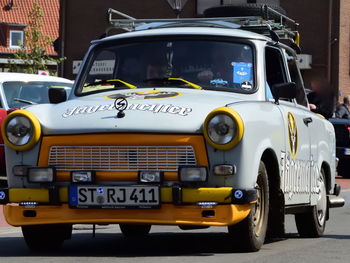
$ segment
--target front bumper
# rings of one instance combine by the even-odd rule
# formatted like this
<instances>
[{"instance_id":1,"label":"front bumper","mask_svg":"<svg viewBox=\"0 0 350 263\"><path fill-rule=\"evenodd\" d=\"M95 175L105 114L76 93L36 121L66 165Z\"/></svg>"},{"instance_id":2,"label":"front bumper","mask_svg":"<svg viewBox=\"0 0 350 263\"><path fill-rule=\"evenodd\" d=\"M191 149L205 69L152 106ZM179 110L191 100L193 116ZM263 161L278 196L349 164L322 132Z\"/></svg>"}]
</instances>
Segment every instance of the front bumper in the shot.
<instances>
[{"instance_id":1,"label":"front bumper","mask_svg":"<svg viewBox=\"0 0 350 263\"><path fill-rule=\"evenodd\" d=\"M191 225L214 226L225 226L235 224L244 219L249 213L252 206L257 200L256 190L252 189L248 190L234 189L230 187L210 188L191 188L169 187L161 187L161 205L159 209L73 209L68 206L68 190L66 186L59 188L50 188L24 189L22 188L0 189L0 192L4 198L0 199L0 204L6 204L4 207L4 214L7 221L10 225L17 226L41 224L48 224L67 223L71 224L128 223L135 223L169 225ZM234 194L240 190L240 195ZM35 204L28 206L28 202ZM19 205L25 203L27 206Z\"/></svg>"}]
</instances>

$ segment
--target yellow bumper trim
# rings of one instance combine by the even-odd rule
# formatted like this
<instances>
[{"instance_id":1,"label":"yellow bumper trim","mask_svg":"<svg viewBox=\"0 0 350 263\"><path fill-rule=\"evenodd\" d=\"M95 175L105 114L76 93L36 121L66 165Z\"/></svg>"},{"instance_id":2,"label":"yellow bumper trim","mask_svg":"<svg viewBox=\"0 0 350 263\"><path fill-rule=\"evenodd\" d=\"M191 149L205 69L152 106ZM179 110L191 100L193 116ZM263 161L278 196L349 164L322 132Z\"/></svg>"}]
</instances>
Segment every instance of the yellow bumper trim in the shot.
<instances>
[{"instance_id":1,"label":"yellow bumper trim","mask_svg":"<svg viewBox=\"0 0 350 263\"><path fill-rule=\"evenodd\" d=\"M198 188L194 189L184 188L182 190L182 203L193 203L206 201L222 203L231 203L231 197L232 187L221 187L219 188ZM28 201L44 203L49 203L49 189L42 188L40 189L18 188L9 188L9 197L10 203L16 203ZM161 187L161 203L169 203L173 202L172 191L172 187ZM59 201L62 203L68 203L68 187L60 187L59 190Z\"/></svg>"},{"instance_id":2,"label":"yellow bumper trim","mask_svg":"<svg viewBox=\"0 0 350 263\"><path fill-rule=\"evenodd\" d=\"M224 226L236 224L248 216L251 209L251 204L241 205L217 205L209 209L194 205L182 205L164 204L158 209L70 209L67 204L59 206L39 206L35 208L29 209L22 206L14 205L4 205L4 212L5 218L10 225L17 226L44 224L56 224L60 223L73 224L100 224L137 223L163 225L191 225L214 226ZM25 210L35 211L35 217L25 217ZM207 210L214 211L214 215L207 218L203 212Z\"/></svg>"}]
</instances>

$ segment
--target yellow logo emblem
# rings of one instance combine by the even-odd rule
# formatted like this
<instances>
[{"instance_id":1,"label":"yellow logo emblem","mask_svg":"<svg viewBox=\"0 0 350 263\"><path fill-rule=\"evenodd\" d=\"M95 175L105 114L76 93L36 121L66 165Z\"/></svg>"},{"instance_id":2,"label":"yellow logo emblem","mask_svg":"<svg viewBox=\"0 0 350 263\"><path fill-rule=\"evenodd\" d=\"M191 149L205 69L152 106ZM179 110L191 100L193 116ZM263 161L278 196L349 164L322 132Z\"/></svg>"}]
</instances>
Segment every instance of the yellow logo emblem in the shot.
<instances>
[{"instance_id":1,"label":"yellow logo emblem","mask_svg":"<svg viewBox=\"0 0 350 263\"><path fill-rule=\"evenodd\" d=\"M291 155L294 159L295 158L297 154L298 144L298 134L296 122L294 117L292 113L289 112L287 117L288 123L288 131L289 143Z\"/></svg>"}]
</instances>

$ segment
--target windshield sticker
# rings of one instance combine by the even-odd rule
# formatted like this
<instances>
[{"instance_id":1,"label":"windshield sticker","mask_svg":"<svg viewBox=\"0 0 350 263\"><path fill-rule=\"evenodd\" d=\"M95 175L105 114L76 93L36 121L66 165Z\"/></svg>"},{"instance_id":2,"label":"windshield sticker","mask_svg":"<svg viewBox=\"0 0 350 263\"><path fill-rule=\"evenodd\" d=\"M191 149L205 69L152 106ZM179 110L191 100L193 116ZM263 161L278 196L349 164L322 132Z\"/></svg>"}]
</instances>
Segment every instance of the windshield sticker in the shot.
<instances>
[{"instance_id":1,"label":"windshield sticker","mask_svg":"<svg viewBox=\"0 0 350 263\"><path fill-rule=\"evenodd\" d=\"M217 86L226 86L228 83L228 81L221 79L223 78L217 78L219 79L214 79L210 81L210 84Z\"/></svg>"},{"instance_id":2,"label":"windshield sticker","mask_svg":"<svg viewBox=\"0 0 350 263\"><path fill-rule=\"evenodd\" d=\"M105 98L109 99L114 100L119 97L122 97L129 100L141 100L160 99L176 97L182 95L180 92L166 91L155 90L151 90L149 91L144 91L132 92L120 94L120 93L107 96Z\"/></svg>"},{"instance_id":3,"label":"windshield sticker","mask_svg":"<svg viewBox=\"0 0 350 263\"><path fill-rule=\"evenodd\" d=\"M290 152L292 157L295 158L297 154L298 144L298 135L296 123L295 119L292 113L290 112L289 111L287 116L288 124L288 132L289 138Z\"/></svg>"},{"instance_id":4,"label":"windshield sticker","mask_svg":"<svg viewBox=\"0 0 350 263\"><path fill-rule=\"evenodd\" d=\"M237 83L239 84L246 81L251 81L252 77L251 75L252 67L252 63L242 62L232 62L231 64L233 67L233 83Z\"/></svg>"},{"instance_id":5,"label":"windshield sticker","mask_svg":"<svg viewBox=\"0 0 350 263\"><path fill-rule=\"evenodd\" d=\"M245 81L241 83L241 88L247 90L251 90L253 87L251 83L247 81Z\"/></svg>"},{"instance_id":6,"label":"windshield sticker","mask_svg":"<svg viewBox=\"0 0 350 263\"><path fill-rule=\"evenodd\" d=\"M167 113L176 115L185 116L192 112L192 108L177 106L170 104L129 104L125 110L140 111L146 111L156 113ZM62 117L67 118L72 116L90 114L102 111L116 111L115 107L113 102L113 104L109 104L92 106L80 106L69 109L67 109L65 113L62 114Z\"/></svg>"}]
</instances>

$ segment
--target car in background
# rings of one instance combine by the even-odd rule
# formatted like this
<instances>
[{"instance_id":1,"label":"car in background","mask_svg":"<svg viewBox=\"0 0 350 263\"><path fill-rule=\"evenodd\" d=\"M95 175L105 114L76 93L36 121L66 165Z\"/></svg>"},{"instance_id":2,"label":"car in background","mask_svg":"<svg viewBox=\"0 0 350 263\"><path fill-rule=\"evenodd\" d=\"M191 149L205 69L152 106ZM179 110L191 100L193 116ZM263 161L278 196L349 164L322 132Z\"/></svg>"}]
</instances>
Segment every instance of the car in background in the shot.
<instances>
[{"instance_id":1,"label":"car in background","mask_svg":"<svg viewBox=\"0 0 350 263\"><path fill-rule=\"evenodd\" d=\"M336 140L336 155L339 160L337 168L337 174L345 178L350 178L350 120L346 119L329 119L329 120L333 125L335 130Z\"/></svg>"},{"instance_id":2,"label":"car in background","mask_svg":"<svg viewBox=\"0 0 350 263\"><path fill-rule=\"evenodd\" d=\"M49 88L64 88L68 96L71 90L73 83L73 81L64 78L49 76L45 76L33 74L15 73L0 73L0 126L7 115L10 112L14 110L32 105L39 104L50 103L48 92ZM6 175L4 151L4 142L2 137L0 134L0 184L3 185L6 179Z\"/></svg>"}]
</instances>

